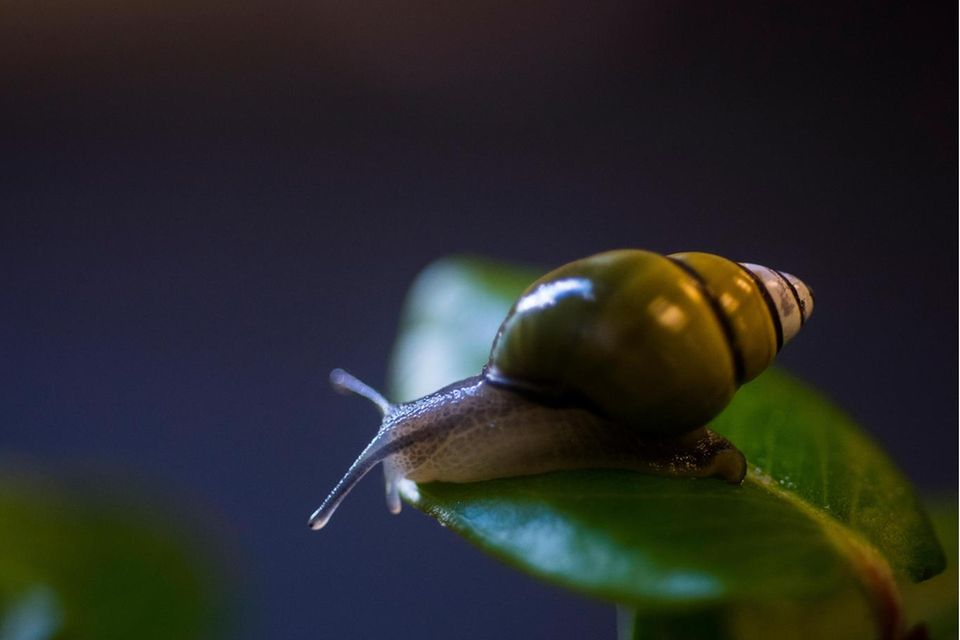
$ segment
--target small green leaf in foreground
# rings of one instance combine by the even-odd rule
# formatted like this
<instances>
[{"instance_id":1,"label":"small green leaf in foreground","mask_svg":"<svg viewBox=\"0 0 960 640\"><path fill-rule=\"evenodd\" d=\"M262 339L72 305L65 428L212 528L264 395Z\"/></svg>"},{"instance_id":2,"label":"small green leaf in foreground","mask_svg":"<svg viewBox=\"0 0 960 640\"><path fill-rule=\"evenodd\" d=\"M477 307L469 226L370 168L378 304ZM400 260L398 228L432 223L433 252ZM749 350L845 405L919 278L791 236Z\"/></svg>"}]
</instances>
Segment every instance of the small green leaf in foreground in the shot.
<instances>
[{"instance_id":1,"label":"small green leaf in foreground","mask_svg":"<svg viewBox=\"0 0 960 640\"><path fill-rule=\"evenodd\" d=\"M150 512L129 500L93 499L82 491L23 474L0 473L0 621L0 640L63 638L83 640L198 638L221 637L225 602L206 572L210 559L201 555L194 541L186 540L180 523L164 522L153 508Z\"/></svg>"}]
</instances>

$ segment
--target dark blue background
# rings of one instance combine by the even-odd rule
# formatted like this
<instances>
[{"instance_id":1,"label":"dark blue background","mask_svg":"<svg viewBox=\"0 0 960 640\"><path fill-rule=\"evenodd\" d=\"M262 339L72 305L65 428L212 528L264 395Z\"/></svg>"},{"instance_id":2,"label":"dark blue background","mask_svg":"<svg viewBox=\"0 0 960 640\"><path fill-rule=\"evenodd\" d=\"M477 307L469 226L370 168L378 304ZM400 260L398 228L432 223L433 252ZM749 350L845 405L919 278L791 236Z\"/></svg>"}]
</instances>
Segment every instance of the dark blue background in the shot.
<instances>
[{"instance_id":1,"label":"dark blue background","mask_svg":"<svg viewBox=\"0 0 960 640\"><path fill-rule=\"evenodd\" d=\"M308 532L304 521L376 427L370 410L328 391L325 372L337 365L382 384L404 291L419 269L437 256L465 251L547 267L609 247L636 246L662 251L706 250L791 271L816 287L817 317L782 355L782 364L820 386L866 425L914 480L927 490L956 486L957 168L956 7L945 4L832 3L827 9L751 2L723 8L639 3L382 3L364 8L321 3L211 2L9 5L0 28L0 446L48 468L98 467L163 488L218 522L243 576L245 638L361 637L558 638L613 637L613 610L535 582L503 567L409 508L397 519L385 511L378 481L364 482L323 533Z\"/></svg>"}]
</instances>

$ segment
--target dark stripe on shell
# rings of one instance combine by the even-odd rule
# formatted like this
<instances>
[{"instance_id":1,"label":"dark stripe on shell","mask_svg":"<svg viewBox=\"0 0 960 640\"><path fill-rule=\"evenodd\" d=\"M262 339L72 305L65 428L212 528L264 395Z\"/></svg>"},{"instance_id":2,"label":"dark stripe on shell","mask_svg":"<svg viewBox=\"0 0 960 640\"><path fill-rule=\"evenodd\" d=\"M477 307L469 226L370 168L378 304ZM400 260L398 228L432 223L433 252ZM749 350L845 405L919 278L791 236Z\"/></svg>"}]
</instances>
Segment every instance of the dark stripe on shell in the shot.
<instances>
[{"instance_id":1,"label":"dark stripe on shell","mask_svg":"<svg viewBox=\"0 0 960 640\"><path fill-rule=\"evenodd\" d=\"M804 302L793 283L782 273L776 270L773 271L785 282L796 299L800 313L800 321L801 327L804 325L806 317L806 310Z\"/></svg>"},{"instance_id":2,"label":"dark stripe on shell","mask_svg":"<svg viewBox=\"0 0 960 640\"><path fill-rule=\"evenodd\" d=\"M777 353L781 350L783 343L783 331L781 322L779 312L769 292L760 277L747 267L740 263L735 263L747 274L754 280L767 306L773 322L775 330L777 349Z\"/></svg>"},{"instance_id":3,"label":"dark stripe on shell","mask_svg":"<svg viewBox=\"0 0 960 640\"><path fill-rule=\"evenodd\" d=\"M717 297L702 276L691 266L678 259L668 256L666 257L680 268L695 281L702 294L715 315L725 337L730 350L734 369L735 383L738 387L743 384L745 376L745 366L741 347L737 339L729 318L723 309Z\"/></svg>"}]
</instances>

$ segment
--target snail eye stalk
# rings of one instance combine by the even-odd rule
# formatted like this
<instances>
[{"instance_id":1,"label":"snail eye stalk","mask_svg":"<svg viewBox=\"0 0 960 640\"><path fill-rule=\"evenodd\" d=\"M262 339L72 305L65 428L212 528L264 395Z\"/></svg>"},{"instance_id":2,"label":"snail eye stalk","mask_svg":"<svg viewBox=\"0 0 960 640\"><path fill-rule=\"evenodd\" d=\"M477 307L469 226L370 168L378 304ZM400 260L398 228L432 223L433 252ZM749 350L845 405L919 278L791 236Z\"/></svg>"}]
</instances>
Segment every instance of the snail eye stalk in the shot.
<instances>
[{"instance_id":1,"label":"snail eye stalk","mask_svg":"<svg viewBox=\"0 0 960 640\"><path fill-rule=\"evenodd\" d=\"M334 389L343 394L354 394L367 399L377 406L382 416L389 414L393 408L393 404L388 401L382 394L343 369L337 368L332 370L329 376L330 382Z\"/></svg>"},{"instance_id":2,"label":"snail eye stalk","mask_svg":"<svg viewBox=\"0 0 960 640\"><path fill-rule=\"evenodd\" d=\"M310 517L309 526L315 530L324 527L336 509L353 487L378 463L384 462L387 508L393 513L399 513L401 506L397 484L400 478L399 473L387 459L391 453L390 437L381 431L365 449L334 488L322 504ZM346 394L351 393L365 398L376 405L382 416L387 417L396 407L380 393L348 372L338 368L330 372L330 382L336 391Z\"/></svg>"}]
</instances>

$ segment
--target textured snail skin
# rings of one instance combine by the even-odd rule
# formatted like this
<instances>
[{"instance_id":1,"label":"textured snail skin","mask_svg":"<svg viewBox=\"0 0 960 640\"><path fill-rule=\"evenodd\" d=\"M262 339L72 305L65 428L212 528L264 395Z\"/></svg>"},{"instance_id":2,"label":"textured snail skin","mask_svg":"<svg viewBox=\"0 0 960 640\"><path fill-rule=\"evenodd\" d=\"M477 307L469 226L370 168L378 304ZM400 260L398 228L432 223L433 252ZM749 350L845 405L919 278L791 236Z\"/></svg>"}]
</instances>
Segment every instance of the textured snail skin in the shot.
<instances>
[{"instance_id":1,"label":"textured snail skin","mask_svg":"<svg viewBox=\"0 0 960 640\"><path fill-rule=\"evenodd\" d=\"M737 263L708 253L680 253L667 256L640 250L622 250L603 253L562 266L534 282L514 304L494 340L489 361L481 375L463 380L413 402L396 405L345 372L333 372L334 386L372 399L384 415L379 432L308 521L314 529L322 528L350 489L376 464L384 462L388 507L399 512L399 480L465 482L583 468L613 468L680 477L716 476L736 484L743 480L747 462L733 444L704 426L726 407L738 387L761 373L813 311L813 293L799 278L757 265Z\"/></svg>"},{"instance_id":2,"label":"textured snail skin","mask_svg":"<svg viewBox=\"0 0 960 640\"><path fill-rule=\"evenodd\" d=\"M403 478L419 482L470 482L572 469L593 468L627 469L657 475L696 477L716 476L738 485L746 473L746 459L728 440L703 427L678 437L652 437L625 425L601 417L587 409L571 406L552 406L489 382L483 375L463 380L413 402L396 405L385 415L380 431L309 521L312 528L320 529L352 486L380 461L385 462L388 501L400 507L393 495L398 481Z\"/></svg>"},{"instance_id":3,"label":"textured snail skin","mask_svg":"<svg viewBox=\"0 0 960 640\"><path fill-rule=\"evenodd\" d=\"M466 482L576 468L620 468L667 475L719 476L738 484L745 473L745 459L727 440L705 429L698 430L686 439L644 437L635 430L578 407L552 407L489 383L482 376L463 381L425 398L401 407L390 422L390 447L407 439L410 443L398 447L392 458L393 465L404 477L419 482L443 481Z\"/></svg>"}]
</instances>

